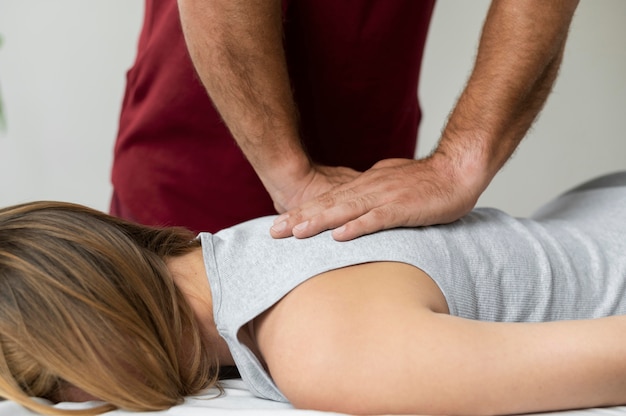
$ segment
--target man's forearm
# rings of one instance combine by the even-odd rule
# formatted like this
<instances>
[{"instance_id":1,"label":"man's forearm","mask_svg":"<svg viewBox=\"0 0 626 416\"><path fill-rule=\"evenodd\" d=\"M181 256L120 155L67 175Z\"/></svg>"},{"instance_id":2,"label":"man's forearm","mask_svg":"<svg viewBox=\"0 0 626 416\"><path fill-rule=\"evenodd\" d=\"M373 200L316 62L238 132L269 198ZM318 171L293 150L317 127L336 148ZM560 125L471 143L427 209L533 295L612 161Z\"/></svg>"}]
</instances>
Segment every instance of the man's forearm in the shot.
<instances>
[{"instance_id":1,"label":"man's forearm","mask_svg":"<svg viewBox=\"0 0 626 416\"><path fill-rule=\"evenodd\" d=\"M212 100L234 137L265 184L285 175L297 176L308 168L308 159L299 142L297 112L292 96L282 43L282 13L280 0L179 0L182 25L189 51L197 71Z\"/></svg>"},{"instance_id":2,"label":"man's forearm","mask_svg":"<svg viewBox=\"0 0 626 416\"><path fill-rule=\"evenodd\" d=\"M450 168L454 168L465 176L459 181L468 181L480 194L513 152L532 124L546 101L558 72L570 23L578 0L555 1L533 0L494 0L484 26L474 70L448 121L435 155L444 156L445 163L454 162Z\"/></svg>"}]
</instances>

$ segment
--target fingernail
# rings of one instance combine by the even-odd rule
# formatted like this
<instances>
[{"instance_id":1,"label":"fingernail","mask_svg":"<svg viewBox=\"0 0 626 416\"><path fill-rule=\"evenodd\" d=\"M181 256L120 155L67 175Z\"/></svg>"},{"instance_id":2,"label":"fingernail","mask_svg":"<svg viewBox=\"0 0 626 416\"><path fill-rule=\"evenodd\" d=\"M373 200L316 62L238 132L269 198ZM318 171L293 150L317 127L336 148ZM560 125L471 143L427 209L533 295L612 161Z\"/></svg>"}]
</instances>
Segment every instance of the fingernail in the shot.
<instances>
[{"instance_id":1,"label":"fingernail","mask_svg":"<svg viewBox=\"0 0 626 416\"><path fill-rule=\"evenodd\" d=\"M303 222L294 226L294 231L302 231L306 229L309 223L309 221L304 221L306 222Z\"/></svg>"},{"instance_id":2,"label":"fingernail","mask_svg":"<svg viewBox=\"0 0 626 416\"><path fill-rule=\"evenodd\" d=\"M344 224L343 226L336 228L333 232L334 235L339 235L343 234L346 230L346 226Z\"/></svg>"},{"instance_id":3,"label":"fingernail","mask_svg":"<svg viewBox=\"0 0 626 416\"><path fill-rule=\"evenodd\" d=\"M285 230L287 225L287 221L283 221L273 225L271 228L272 231L279 233Z\"/></svg>"},{"instance_id":4,"label":"fingernail","mask_svg":"<svg viewBox=\"0 0 626 416\"><path fill-rule=\"evenodd\" d=\"M274 224L278 224L282 222L285 222L289 216L289 215L285 213L286 214L282 214L275 218L273 222Z\"/></svg>"}]
</instances>

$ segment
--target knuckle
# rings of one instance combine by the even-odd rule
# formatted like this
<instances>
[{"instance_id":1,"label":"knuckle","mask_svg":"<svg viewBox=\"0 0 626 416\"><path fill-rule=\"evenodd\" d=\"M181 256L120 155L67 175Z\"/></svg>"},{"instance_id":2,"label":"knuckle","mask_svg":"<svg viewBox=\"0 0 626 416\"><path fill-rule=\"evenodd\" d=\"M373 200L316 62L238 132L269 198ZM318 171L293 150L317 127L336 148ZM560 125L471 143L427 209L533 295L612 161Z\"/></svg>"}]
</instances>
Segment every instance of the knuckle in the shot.
<instances>
[{"instance_id":1,"label":"knuckle","mask_svg":"<svg viewBox=\"0 0 626 416\"><path fill-rule=\"evenodd\" d=\"M335 193L331 192L328 192L318 196L316 201L318 205L322 207L323 209L327 209L332 207L336 204L337 198L335 197Z\"/></svg>"},{"instance_id":2,"label":"knuckle","mask_svg":"<svg viewBox=\"0 0 626 416\"><path fill-rule=\"evenodd\" d=\"M351 199L347 201L344 203L345 207L348 211L355 212L362 212L364 209L365 205L362 199L358 198L356 199Z\"/></svg>"},{"instance_id":3,"label":"knuckle","mask_svg":"<svg viewBox=\"0 0 626 416\"><path fill-rule=\"evenodd\" d=\"M359 195L355 190L351 189L336 190L330 191L321 195L317 198L317 202L322 208L327 209L335 207L341 204L352 203L350 202L361 197Z\"/></svg>"},{"instance_id":4,"label":"knuckle","mask_svg":"<svg viewBox=\"0 0 626 416\"><path fill-rule=\"evenodd\" d=\"M305 220L305 216L302 210L298 209L289 213L289 217L287 219L288 223L292 225L293 226L302 222Z\"/></svg>"}]
</instances>

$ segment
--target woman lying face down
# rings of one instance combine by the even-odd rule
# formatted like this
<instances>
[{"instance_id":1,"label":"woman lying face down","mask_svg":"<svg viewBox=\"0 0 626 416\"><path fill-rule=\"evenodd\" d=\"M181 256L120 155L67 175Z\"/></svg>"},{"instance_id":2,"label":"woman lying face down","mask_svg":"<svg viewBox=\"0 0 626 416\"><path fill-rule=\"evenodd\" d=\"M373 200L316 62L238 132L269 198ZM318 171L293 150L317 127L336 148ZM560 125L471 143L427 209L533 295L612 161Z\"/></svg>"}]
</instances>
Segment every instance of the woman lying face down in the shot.
<instances>
[{"instance_id":1,"label":"woman lying face down","mask_svg":"<svg viewBox=\"0 0 626 416\"><path fill-rule=\"evenodd\" d=\"M325 233L307 240L274 240L266 233L272 218L257 219L218 233L196 236L179 228L156 229L129 223L81 206L47 201L0 209L0 394L42 414L72 414L31 399L36 396L58 401L102 400L102 406L77 412L91 415L113 409L160 410L181 403L184 397L218 384L219 366L236 365L253 394L275 400L289 400L295 407L359 414L507 414L626 404L626 301L622 300L626 282L626 178L625 172L561 196L532 219L514 219L496 210L476 210L459 222L446 226L387 231L341 244Z\"/></svg>"},{"instance_id":2,"label":"woman lying face down","mask_svg":"<svg viewBox=\"0 0 626 416\"><path fill-rule=\"evenodd\" d=\"M91 395L112 404L103 406L102 410L118 407L136 410L154 410L166 408L179 402L184 395L193 393L215 382L217 365L215 354L201 336L198 324L187 301L175 284L164 260L192 251L199 243L189 243L194 236L183 230L153 230L126 223L82 207L67 204L41 202L0 210L0 334L2 353L0 363L0 390L4 396L40 412L48 412L48 408L30 400L28 396L40 396L56 401Z\"/></svg>"}]
</instances>

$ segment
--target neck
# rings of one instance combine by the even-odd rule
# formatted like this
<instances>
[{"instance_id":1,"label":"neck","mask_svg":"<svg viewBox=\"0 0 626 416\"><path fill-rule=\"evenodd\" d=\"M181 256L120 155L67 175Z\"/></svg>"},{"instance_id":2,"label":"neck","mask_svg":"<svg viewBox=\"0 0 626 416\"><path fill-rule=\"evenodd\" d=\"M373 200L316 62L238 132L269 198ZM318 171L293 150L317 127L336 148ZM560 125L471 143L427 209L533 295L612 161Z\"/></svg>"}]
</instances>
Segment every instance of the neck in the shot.
<instances>
[{"instance_id":1,"label":"neck","mask_svg":"<svg viewBox=\"0 0 626 416\"><path fill-rule=\"evenodd\" d=\"M219 334L217 330L213 314L213 306L211 289L205 270L201 247L184 255L167 259L167 265L169 270L176 285L186 299L193 311L198 323L199 328L207 344L215 348L221 366L234 366L234 361L227 345L223 338Z\"/></svg>"}]
</instances>

